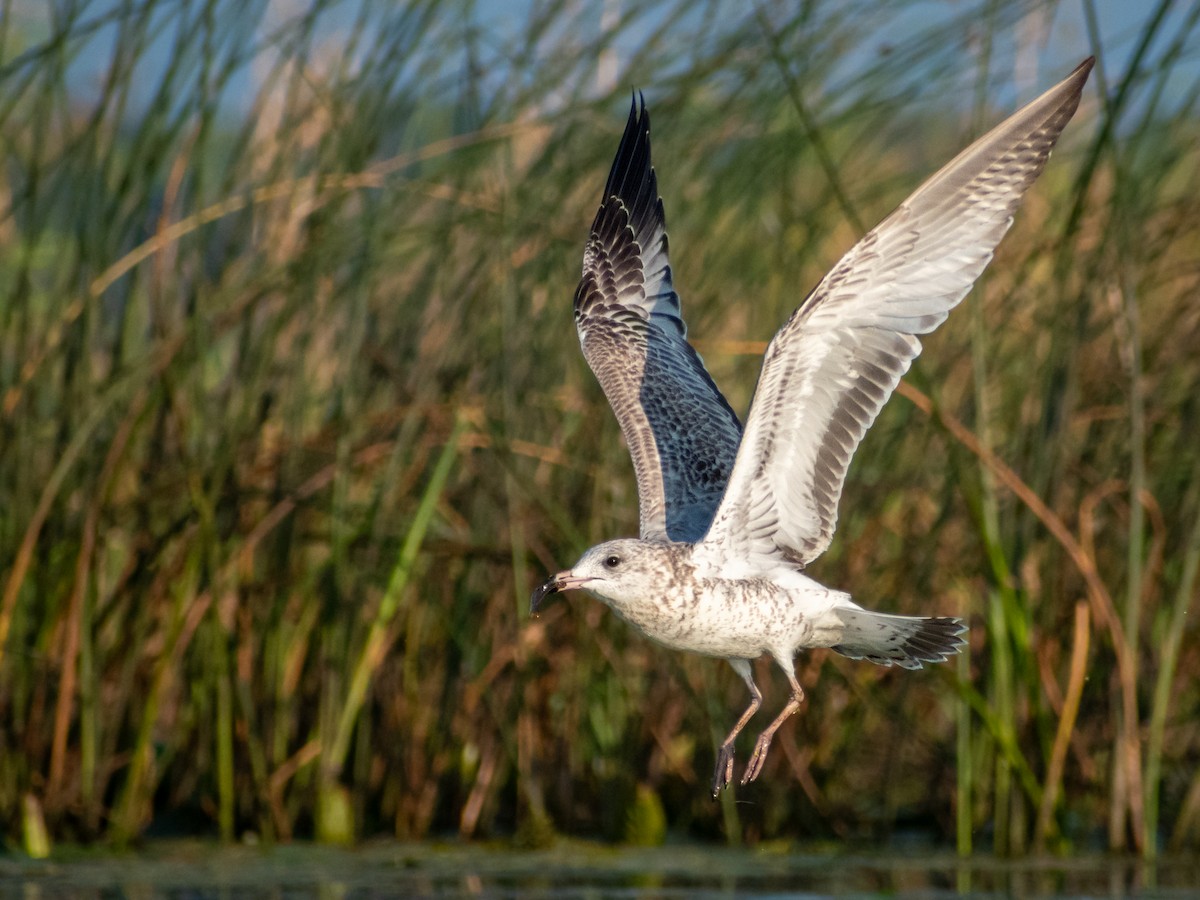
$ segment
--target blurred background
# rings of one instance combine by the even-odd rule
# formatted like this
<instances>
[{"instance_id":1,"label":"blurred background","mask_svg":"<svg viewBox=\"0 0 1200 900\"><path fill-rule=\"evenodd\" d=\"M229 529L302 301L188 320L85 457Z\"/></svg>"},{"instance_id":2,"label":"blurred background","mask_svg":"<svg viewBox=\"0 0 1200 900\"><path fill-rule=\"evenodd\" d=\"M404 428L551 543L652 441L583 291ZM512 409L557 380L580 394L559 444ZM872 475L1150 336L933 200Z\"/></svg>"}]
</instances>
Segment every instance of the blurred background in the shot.
<instances>
[{"instance_id":1,"label":"blurred background","mask_svg":"<svg viewBox=\"0 0 1200 900\"><path fill-rule=\"evenodd\" d=\"M1200 659L1195 620L1200 537L1200 42L1200 5L1181 3L840 0L836 2L379 2L196 0L9 0L0 7L0 819L8 842L111 841L186 833L233 839L507 837L532 847L569 835L628 842L913 841L1008 854L1110 848L1154 853L1200 848ZM1090 53L1098 60L1077 115L977 289L934 337L851 466L836 542L810 573L879 610L968 617L971 651L951 664L904 674L814 651L796 662L809 701L783 731L757 784L708 799L715 746L745 705L745 687L725 663L660 650L582 594L567 595L528 620L530 588L598 540L637 532L636 485L616 424L579 352L570 310L583 244L635 88L646 93L678 287L694 340L736 411L746 410L765 343L818 279L862 233L987 127L1058 81ZM786 697L780 677L761 663L765 723Z\"/></svg>"}]
</instances>

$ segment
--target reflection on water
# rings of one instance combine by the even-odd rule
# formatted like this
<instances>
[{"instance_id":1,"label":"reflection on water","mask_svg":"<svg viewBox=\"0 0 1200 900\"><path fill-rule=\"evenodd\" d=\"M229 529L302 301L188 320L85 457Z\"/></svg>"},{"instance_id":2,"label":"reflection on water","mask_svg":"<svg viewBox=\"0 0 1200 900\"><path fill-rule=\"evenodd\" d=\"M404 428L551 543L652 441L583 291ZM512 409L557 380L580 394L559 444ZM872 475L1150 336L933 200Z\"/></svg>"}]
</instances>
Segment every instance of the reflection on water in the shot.
<instances>
[{"instance_id":1,"label":"reflection on water","mask_svg":"<svg viewBox=\"0 0 1200 900\"><path fill-rule=\"evenodd\" d=\"M90 854L39 862L0 857L0 899L51 900L55 898L221 900L267 897L282 900L340 900L412 897L681 898L751 897L800 898L830 895L908 897L1195 897L1200 880L1200 859L1169 859L1151 868L1131 860L1096 857L1009 862L983 858L961 861L950 854L764 852L686 845L649 850L571 844L552 850L529 852L493 845L371 845L352 851L297 845L261 849L173 843L153 846L140 855L98 857Z\"/></svg>"}]
</instances>

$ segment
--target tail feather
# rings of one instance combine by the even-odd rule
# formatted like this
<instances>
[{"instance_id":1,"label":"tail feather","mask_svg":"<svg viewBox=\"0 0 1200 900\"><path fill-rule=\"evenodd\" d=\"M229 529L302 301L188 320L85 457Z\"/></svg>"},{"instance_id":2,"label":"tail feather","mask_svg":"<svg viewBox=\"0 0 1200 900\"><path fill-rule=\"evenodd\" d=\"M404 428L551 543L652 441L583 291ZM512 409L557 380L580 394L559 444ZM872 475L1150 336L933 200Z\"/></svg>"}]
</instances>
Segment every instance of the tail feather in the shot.
<instances>
[{"instance_id":1,"label":"tail feather","mask_svg":"<svg viewBox=\"0 0 1200 900\"><path fill-rule=\"evenodd\" d=\"M897 665L907 669L920 669L924 663L941 662L958 653L967 642L962 636L969 630L961 619L952 617L911 617L882 614L860 609L843 609L835 610L844 623L843 639L831 649L851 659L864 659L883 666Z\"/></svg>"}]
</instances>

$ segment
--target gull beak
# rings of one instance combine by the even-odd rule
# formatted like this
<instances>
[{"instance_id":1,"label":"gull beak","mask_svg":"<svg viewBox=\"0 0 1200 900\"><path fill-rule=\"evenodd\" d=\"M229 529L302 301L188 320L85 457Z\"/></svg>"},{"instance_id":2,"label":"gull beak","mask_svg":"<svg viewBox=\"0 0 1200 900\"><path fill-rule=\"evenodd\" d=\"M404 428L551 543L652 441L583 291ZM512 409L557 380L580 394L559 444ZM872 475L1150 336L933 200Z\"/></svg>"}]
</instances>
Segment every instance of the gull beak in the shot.
<instances>
[{"instance_id":1,"label":"gull beak","mask_svg":"<svg viewBox=\"0 0 1200 900\"><path fill-rule=\"evenodd\" d=\"M535 617L538 615L539 609L545 597L552 593L584 587L592 579L572 575L570 571L565 571L557 573L536 589L531 596L530 607L530 614Z\"/></svg>"}]
</instances>

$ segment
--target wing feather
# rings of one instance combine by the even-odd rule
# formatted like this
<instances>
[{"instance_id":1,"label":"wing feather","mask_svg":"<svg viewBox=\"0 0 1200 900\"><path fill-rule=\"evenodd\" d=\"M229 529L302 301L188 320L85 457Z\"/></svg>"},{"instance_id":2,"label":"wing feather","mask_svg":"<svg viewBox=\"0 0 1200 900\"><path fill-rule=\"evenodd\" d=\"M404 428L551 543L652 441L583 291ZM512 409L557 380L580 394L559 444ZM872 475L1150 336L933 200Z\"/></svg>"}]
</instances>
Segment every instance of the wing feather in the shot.
<instances>
[{"instance_id":1,"label":"wing feather","mask_svg":"<svg viewBox=\"0 0 1200 900\"><path fill-rule=\"evenodd\" d=\"M849 463L861 440L921 348L918 336L937 328L971 288L1006 231L1023 194L1040 173L1061 132L1074 113L1093 61L1089 58L1060 83L975 142L930 179L843 257L793 314L769 345L730 483L704 542L711 559L783 558L803 567L827 549L836 526L838 504Z\"/></svg>"},{"instance_id":2,"label":"wing feather","mask_svg":"<svg viewBox=\"0 0 1200 900\"><path fill-rule=\"evenodd\" d=\"M642 539L696 542L707 532L732 470L742 426L686 338L686 329L672 281L664 212L650 158L649 114L635 102L605 187L605 192L584 251L583 273L575 297L575 319L584 356L602 386L628 444L638 483Z\"/></svg>"}]
</instances>

